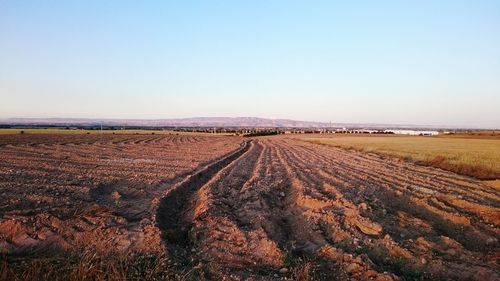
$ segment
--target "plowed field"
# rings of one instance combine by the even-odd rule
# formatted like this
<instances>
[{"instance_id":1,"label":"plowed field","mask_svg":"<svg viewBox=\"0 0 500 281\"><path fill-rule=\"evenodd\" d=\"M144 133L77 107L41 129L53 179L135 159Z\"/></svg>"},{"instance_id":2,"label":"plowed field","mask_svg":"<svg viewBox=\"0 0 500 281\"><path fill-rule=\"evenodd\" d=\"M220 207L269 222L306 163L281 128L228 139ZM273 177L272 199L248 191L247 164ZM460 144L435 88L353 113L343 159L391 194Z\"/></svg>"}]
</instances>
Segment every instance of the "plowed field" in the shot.
<instances>
[{"instance_id":1,"label":"plowed field","mask_svg":"<svg viewBox=\"0 0 500 281\"><path fill-rule=\"evenodd\" d=\"M156 208L156 203L169 186L195 169L220 157L239 147L241 139L226 137L130 135L4 135L0 139L0 252L17 253L35 247L55 247L62 250L72 250L84 247L98 247L104 249L131 249L142 251L157 251L161 248L152 219Z\"/></svg>"},{"instance_id":2,"label":"plowed field","mask_svg":"<svg viewBox=\"0 0 500 281\"><path fill-rule=\"evenodd\" d=\"M159 251L168 255L168 270L182 273L182 279L202 280L499 280L500 198L500 190L473 179L435 168L420 166L405 161L282 137L246 139L231 137L163 136L111 136L104 141L92 135L74 142L75 136L60 136L56 141L47 135L27 142L2 138L0 142L0 183L2 202L0 208L0 246L8 253L43 243L58 243L59 247L68 248L81 244L87 247L97 240L111 249Z\"/></svg>"},{"instance_id":3,"label":"plowed field","mask_svg":"<svg viewBox=\"0 0 500 281\"><path fill-rule=\"evenodd\" d=\"M337 279L388 280L409 279L498 280L500 205L500 192L477 181L448 172L366 154L289 139L270 138L252 141L247 152L211 176L207 182L192 182L190 195L184 194L183 211L170 212L178 217L178 221L163 229L167 242L173 245L179 258L198 262L217 279L225 277L264 279L275 278L272 273L286 265L293 268L292 276L306 270L313 278L327 280ZM167 206L162 212L169 213Z\"/></svg>"}]
</instances>

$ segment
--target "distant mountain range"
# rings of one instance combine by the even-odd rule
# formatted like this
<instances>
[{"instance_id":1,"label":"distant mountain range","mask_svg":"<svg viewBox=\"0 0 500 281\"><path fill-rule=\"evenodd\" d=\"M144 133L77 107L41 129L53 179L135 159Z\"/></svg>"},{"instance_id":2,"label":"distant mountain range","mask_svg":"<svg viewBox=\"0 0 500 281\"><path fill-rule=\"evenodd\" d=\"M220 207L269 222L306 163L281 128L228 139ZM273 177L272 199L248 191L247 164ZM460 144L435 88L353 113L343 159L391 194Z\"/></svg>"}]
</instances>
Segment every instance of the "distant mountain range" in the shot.
<instances>
[{"instance_id":1,"label":"distant mountain range","mask_svg":"<svg viewBox=\"0 0 500 281\"><path fill-rule=\"evenodd\" d=\"M183 127L273 127L312 127L316 128L323 127L328 127L330 123L299 121L284 119L271 119L252 117L196 117L192 118L162 119L97 119L75 118L18 118L0 119L0 123L14 125L70 125L91 126L95 125L116 126L127 126L176 127L174 126Z\"/></svg>"},{"instance_id":2,"label":"distant mountain range","mask_svg":"<svg viewBox=\"0 0 500 281\"><path fill-rule=\"evenodd\" d=\"M385 124L367 123L335 123L321 122L301 121L286 119L272 119L253 117L194 117L192 118L162 119L98 119L76 118L14 118L0 119L0 124L4 125L43 126L120 126L143 127L230 127L269 128L344 128L387 129L387 128L398 129L406 128L413 129L432 129L459 128L451 126L446 127L440 126L418 125Z\"/></svg>"}]
</instances>

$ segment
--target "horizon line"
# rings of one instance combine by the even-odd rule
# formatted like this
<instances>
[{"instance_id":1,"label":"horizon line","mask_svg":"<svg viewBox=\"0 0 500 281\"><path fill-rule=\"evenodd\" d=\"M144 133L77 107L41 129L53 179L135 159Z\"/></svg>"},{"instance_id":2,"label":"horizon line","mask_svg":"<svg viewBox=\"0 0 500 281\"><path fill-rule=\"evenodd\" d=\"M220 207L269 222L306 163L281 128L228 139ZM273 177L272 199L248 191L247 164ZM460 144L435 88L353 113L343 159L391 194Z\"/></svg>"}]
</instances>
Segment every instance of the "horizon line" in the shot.
<instances>
[{"instance_id":1,"label":"horizon line","mask_svg":"<svg viewBox=\"0 0 500 281\"><path fill-rule=\"evenodd\" d=\"M414 127L442 129L449 128L457 129L494 130L500 130L500 127L491 127L477 126L451 125L441 124L437 125L408 123L388 123L366 122L345 122L323 121L317 121L301 120L289 118L272 118L252 116L197 116L193 117L183 117L161 118L142 118L104 117L106 118L92 117L0 117L0 122L9 121L13 123L8 125L24 125L20 123L15 124L15 120L34 120L32 121L41 120L60 120L60 122L51 123L47 122L43 122L43 125L57 125L57 123L69 123L64 121L64 119L69 120L78 121L76 120L103 121L161 121L178 120L201 119L216 119L220 118L231 119L241 119L245 118L252 119L260 119L268 121L285 121L294 122L313 123L324 126L329 125L349 125L382 126L389 126L406 127L410 128Z\"/></svg>"}]
</instances>

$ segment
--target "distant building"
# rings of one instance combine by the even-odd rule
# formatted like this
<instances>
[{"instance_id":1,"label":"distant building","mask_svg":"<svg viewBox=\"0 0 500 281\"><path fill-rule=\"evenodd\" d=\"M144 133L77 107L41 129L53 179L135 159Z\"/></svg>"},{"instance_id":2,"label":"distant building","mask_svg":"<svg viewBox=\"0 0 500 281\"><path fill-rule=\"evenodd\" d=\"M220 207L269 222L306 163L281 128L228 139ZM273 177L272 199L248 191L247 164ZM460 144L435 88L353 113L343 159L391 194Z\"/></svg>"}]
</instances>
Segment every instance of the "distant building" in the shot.
<instances>
[{"instance_id":1,"label":"distant building","mask_svg":"<svg viewBox=\"0 0 500 281\"><path fill-rule=\"evenodd\" d=\"M437 135L440 133L437 131L430 131L412 130L385 130L385 132L391 132L395 134L406 135L414 135L431 136Z\"/></svg>"}]
</instances>

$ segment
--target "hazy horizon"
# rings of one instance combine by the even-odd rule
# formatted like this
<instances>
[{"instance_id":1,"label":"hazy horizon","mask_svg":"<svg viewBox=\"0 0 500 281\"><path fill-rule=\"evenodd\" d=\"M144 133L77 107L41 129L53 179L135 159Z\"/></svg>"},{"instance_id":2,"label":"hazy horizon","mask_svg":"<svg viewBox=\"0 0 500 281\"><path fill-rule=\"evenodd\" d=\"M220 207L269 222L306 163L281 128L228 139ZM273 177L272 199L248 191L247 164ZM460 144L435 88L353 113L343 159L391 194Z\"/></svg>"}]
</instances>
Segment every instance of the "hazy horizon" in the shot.
<instances>
[{"instance_id":1,"label":"hazy horizon","mask_svg":"<svg viewBox=\"0 0 500 281\"><path fill-rule=\"evenodd\" d=\"M500 32L500 1L407 1L403 2L377 1L340 2L258 1L236 3L231 1L146 3L85 1L58 2L4 1L0 3L0 118L164 119L198 117L255 117L319 122L400 124L500 128Z\"/></svg>"},{"instance_id":2,"label":"hazy horizon","mask_svg":"<svg viewBox=\"0 0 500 281\"><path fill-rule=\"evenodd\" d=\"M290 118L267 118L255 116L236 116L232 117L224 116L194 116L192 117L164 118L104 118L85 118L63 117L29 118L20 117L8 118L0 118L0 123L16 125L29 124L58 125L75 122L74 124L84 123L90 121L116 122L116 125L127 126L127 122L143 123L144 126L149 121L182 121L197 122L206 121L211 122L222 121L218 119L234 119L232 126L237 126L238 121L244 121L244 119L261 119L265 122L270 121L279 121L296 122L307 127L306 123L316 123L316 125L322 124L321 128L329 124L335 126L341 125L352 126L364 126L376 128L384 127L389 128L411 128L415 129L422 128L449 129L497 130L499 131L500 127L472 126L461 126L445 124L430 125L426 124L394 123L358 122L335 122L327 121L305 120L301 120ZM140 124L128 124L133 126L137 126ZM159 126L168 126L168 124L163 124ZM224 122L230 122L230 120L224 120ZM182 126L182 124L176 124L176 126ZM201 124L204 126L207 124Z\"/></svg>"}]
</instances>

